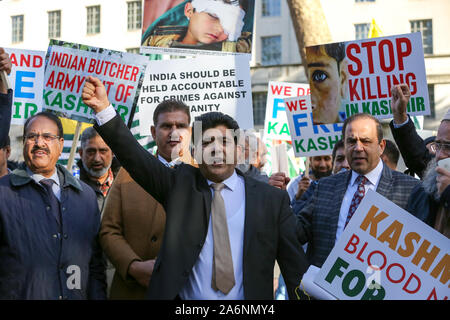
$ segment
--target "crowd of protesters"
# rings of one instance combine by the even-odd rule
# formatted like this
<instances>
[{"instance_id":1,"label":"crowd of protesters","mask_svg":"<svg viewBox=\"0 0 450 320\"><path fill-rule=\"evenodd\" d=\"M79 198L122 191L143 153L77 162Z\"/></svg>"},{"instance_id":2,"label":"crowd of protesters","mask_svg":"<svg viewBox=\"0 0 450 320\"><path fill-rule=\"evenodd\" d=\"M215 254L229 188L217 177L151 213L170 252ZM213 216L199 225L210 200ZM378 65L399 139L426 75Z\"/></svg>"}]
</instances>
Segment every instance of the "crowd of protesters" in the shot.
<instances>
[{"instance_id":1,"label":"crowd of protesters","mask_svg":"<svg viewBox=\"0 0 450 320\"><path fill-rule=\"evenodd\" d=\"M419 136L406 110L411 95L407 84L393 86L391 107L394 114L390 126L395 143L384 139L380 120L368 114L357 114L345 119L342 131L342 140L335 144L332 154L309 158L310 170L291 180L283 172L273 173L269 178L262 171L267 151L263 143L251 133L240 131L236 120L220 112L208 112L194 119L194 125L201 124L201 130L192 130L189 109L184 103L171 100L163 102L155 109L151 133L157 147L157 155L152 155L138 143L109 102L104 85L98 78L88 77L83 88L83 101L95 113L95 126L82 132L78 166L82 172L78 180L66 168L57 163L64 147L63 130L60 119L51 112L40 112L27 119L23 131L23 161L13 170L6 168L10 150L9 132L13 91L0 81L0 299L218 299L241 300L273 299L277 286L285 288L285 297L291 299L301 298L296 291L309 265L322 266L368 190L374 190L446 236L450 235L450 167L446 159L450 158L450 109L444 116L433 139L426 141ZM12 67L8 55L0 47L0 71L10 73ZM408 169L408 174L396 171L400 153Z\"/></svg>"}]
</instances>

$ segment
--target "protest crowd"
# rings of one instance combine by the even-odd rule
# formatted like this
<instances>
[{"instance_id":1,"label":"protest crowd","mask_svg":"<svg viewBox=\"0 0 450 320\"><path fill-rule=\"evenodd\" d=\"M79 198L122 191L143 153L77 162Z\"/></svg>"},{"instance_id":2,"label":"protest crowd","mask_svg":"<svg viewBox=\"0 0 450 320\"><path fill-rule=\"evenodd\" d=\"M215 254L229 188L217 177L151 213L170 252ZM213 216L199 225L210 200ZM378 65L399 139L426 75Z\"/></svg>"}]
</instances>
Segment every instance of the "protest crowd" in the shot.
<instances>
[{"instance_id":1,"label":"protest crowd","mask_svg":"<svg viewBox=\"0 0 450 320\"><path fill-rule=\"evenodd\" d=\"M8 165L14 91L5 77L0 78L0 299L63 299L241 300L304 299L316 299L304 282L311 266L325 270L337 245L354 219L362 219L363 209L368 212L360 226L385 247L394 250L442 284L447 295L450 272L448 245L439 249L434 239L447 240L450 235L450 108L441 120L434 137L423 140L415 129L410 110L412 97L420 90L406 81L393 83L388 94L392 120L389 125L394 141L384 139L381 121L375 114L360 112L344 116L335 110L323 119L315 114L329 105L312 95L315 125L326 133L332 121L342 122L340 128L335 125L328 153L308 156L305 170L291 179L284 169L266 174L262 168L271 159L263 139L231 115L214 109L194 115L188 101L157 99L146 129L157 147L155 155L142 147L130 130L130 111L126 105L127 97L144 102L153 100L159 87L143 87L147 98L138 98L139 88L125 84L112 94L113 82L103 81L102 75L138 82L142 71L140 63L105 61L105 69L94 73L94 67L80 78L78 85L80 100L65 108L83 110L84 115L92 115L93 124L81 133L77 165L79 176L58 162L64 148L64 133L60 117L49 109L37 112L27 118L23 128L23 162ZM237 98L245 98L244 80L221 80L222 71L214 71L210 82L201 82L210 73L206 69L203 75L171 88L196 89L214 89L213 94ZM334 64L337 77L349 77L338 70L347 68L338 48L313 47L310 72L311 95L322 83L318 69L324 55ZM390 212L379 203L366 210L365 196L375 194L434 236L422 237L418 231L402 234L403 220L383 225ZM181 36L161 33L150 36L148 42L182 47L196 45L189 42L192 33ZM47 64L57 60L46 83L55 87L68 86L55 70L62 67L62 53L54 52ZM204 12L194 8L208 2L195 0L186 9L190 30ZM341 276L348 263L338 258L325 279L331 283ZM386 259L381 264L388 278L394 278L389 270L405 270L400 263L393 263L380 251L373 251L366 263L377 252ZM14 68L9 54L0 47L0 73L10 74ZM65 67L81 70L89 65L89 56L71 56ZM362 299L382 299L386 294L383 288L365 290ZM355 232L342 253L360 245ZM396 171L400 155L404 160L407 172ZM291 133L302 128L294 114ZM166 96L179 93L162 83ZM300 145L293 143L301 153L315 141ZM441 299L437 289L424 297ZM174 81L178 78L169 72L163 80ZM413 293L409 281L402 291ZM207 103L197 93L195 103ZM222 87L231 88L235 93L222 92ZM229 11L217 15L235 14Z\"/></svg>"}]
</instances>

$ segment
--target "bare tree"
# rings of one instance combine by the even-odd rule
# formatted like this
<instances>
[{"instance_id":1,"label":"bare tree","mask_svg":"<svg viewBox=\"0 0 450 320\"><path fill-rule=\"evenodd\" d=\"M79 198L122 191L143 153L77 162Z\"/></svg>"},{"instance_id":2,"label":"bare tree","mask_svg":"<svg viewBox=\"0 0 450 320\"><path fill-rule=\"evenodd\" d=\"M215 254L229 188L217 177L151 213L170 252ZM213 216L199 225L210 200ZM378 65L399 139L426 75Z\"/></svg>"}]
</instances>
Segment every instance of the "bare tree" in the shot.
<instances>
[{"instance_id":1,"label":"bare tree","mask_svg":"<svg viewBox=\"0 0 450 320\"><path fill-rule=\"evenodd\" d=\"M325 43L332 42L331 36L325 16L321 5L320 0L287 0L296 36L303 65L305 69L305 73L307 72L306 55L305 47Z\"/></svg>"}]
</instances>

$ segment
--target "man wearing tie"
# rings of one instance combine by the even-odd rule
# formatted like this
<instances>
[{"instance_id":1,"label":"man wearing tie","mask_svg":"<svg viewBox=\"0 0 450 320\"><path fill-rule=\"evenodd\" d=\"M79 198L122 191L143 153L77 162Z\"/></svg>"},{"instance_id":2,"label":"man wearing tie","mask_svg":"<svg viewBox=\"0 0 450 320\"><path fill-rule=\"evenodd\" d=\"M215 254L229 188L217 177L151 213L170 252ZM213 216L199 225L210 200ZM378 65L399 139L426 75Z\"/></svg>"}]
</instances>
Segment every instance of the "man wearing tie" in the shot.
<instances>
[{"instance_id":1,"label":"man wearing tie","mask_svg":"<svg viewBox=\"0 0 450 320\"><path fill-rule=\"evenodd\" d=\"M183 164L171 169L162 164L139 145L108 101L104 86L97 78L89 77L83 89L83 102L94 110L97 118L97 130L133 178L137 182L158 201L162 204L166 212L166 226L162 246L154 267L147 294L149 299L273 299L273 270L276 259L287 284L290 297L295 297L294 289L298 286L307 266L306 258L296 237L295 230L296 221L289 206L288 194L244 175L235 169L237 158L236 137L231 131L239 128L236 122L230 117L218 112L207 113L197 118L203 127L196 132L195 122L193 136L195 159L200 164L198 168Z\"/></svg>"},{"instance_id":2,"label":"man wearing tie","mask_svg":"<svg viewBox=\"0 0 450 320\"><path fill-rule=\"evenodd\" d=\"M323 264L362 200L368 189L374 190L399 206L406 209L408 198L411 191L419 181L407 175L392 170L382 162L380 157L386 147L381 125L378 119L368 114L363 113L353 115L345 120L342 131L346 157L351 169L322 179L314 187L314 196L298 214L298 236L301 243L308 243L307 256L311 264L321 267Z\"/></svg>"}]
</instances>

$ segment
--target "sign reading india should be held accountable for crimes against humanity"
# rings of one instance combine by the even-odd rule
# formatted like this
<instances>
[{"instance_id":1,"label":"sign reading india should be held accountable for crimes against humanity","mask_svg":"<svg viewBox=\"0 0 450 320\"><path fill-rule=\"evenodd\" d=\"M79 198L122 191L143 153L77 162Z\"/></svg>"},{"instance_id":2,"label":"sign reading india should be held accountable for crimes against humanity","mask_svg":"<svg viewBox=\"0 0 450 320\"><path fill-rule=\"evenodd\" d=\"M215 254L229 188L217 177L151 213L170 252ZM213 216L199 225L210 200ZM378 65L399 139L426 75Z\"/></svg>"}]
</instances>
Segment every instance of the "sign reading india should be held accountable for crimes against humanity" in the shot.
<instances>
[{"instance_id":1,"label":"sign reading india should be held accountable for crimes against humanity","mask_svg":"<svg viewBox=\"0 0 450 320\"><path fill-rule=\"evenodd\" d=\"M44 76L44 62L45 52L11 48L4 48L11 58L12 68L9 78L13 91L13 98L11 123L17 125L23 125L27 119L36 113L40 112L42 107L42 99Z\"/></svg>"},{"instance_id":2,"label":"sign reading india should be held accountable for crimes against humanity","mask_svg":"<svg viewBox=\"0 0 450 320\"><path fill-rule=\"evenodd\" d=\"M264 137L268 139L288 141L291 141L291 136L289 130L285 107L283 99L291 97L295 97L309 95L310 93L309 85L297 83L279 82L270 81L268 85L264 131Z\"/></svg>"},{"instance_id":3,"label":"sign reading india should be held accountable for crimes against humanity","mask_svg":"<svg viewBox=\"0 0 450 320\"><path fill-rule=\"evenodd\" d=\"M167 60L152 61L148 64L138 103L139 109L139 130L141 135L150 136L150 128L153 123L153 113L157 105L165 100L172 99L181 101L189 106L192 123L196 116L213 111L222 112L234 118L238 123L241 129L248 129L253 128L253 119L250 70L248 57L244 56L224 56L219 58L207 56L198 56L194 58Z\"/></svg>"},{"instance_id":4,"label":"sign reading india should be held accountable for crimes against humanity","mask_svg":"<svg viewBox=\"0 0 450 320\"><path fill-rule=\"evenodd\" d=\"M54 110L61 113L60 116L84 122L93 122L93 111L83 103L81 94L86 78L92 76L99 78L105 86L109 101L127 124L133 107L137 101L146 65L149 60L145 56L76 44L59 41L51 40L46 56L43 103L43 108Z\"/></svg>"},{"instance_id":5,"label":"sign reading india should be held accountable for crimes against humanity","mask_svg":"<svg viewBox=\"0 0 450 320\"><path fill-rule=\"evenodd\" d=\"M314 123L326 123L343 122L344 119L340 119L334 115L342 112L346 118L356 113L368 113L380 119L392 118L391 101L391 88L398 84L405 83L410 87L411 97L407 107L408 115L430 115L430 110L422 38L420 32L414 33L329 44L313 47L307 47L306 52L310 73L309 81L314 111ZM337 61L341 61L335 68ZM327 64L330 68L326 69Z\"/></svg>"},{"instance_id":6,"label":"sign reading india should be held accountable for crimes against humanity","mask_svg":"<svg viewBox=\"0 0 450 320\"><path fill-rule=\"evenodd\" d=\"M297 97L284 99L285 109L291 135L293 149L296 157L313 156L327 155L331 154L334 146L342 137L342 123L314 125L311 104L311 96L301 96Z\"/></svg>"},{"instance_id":7,"label":"sign reading india should be held accountable for crimes against humanity","mask_svg":"<svg viewBox=\"0 0 450 320\"><path fill-rule=\"evenodd\" d=\"M450 240L440 233L374 191L369 190L316 277L315 283L339 299L386 300L447 300L450 295L449 285L450 281Z\"/></svg>"}]
</instances>

